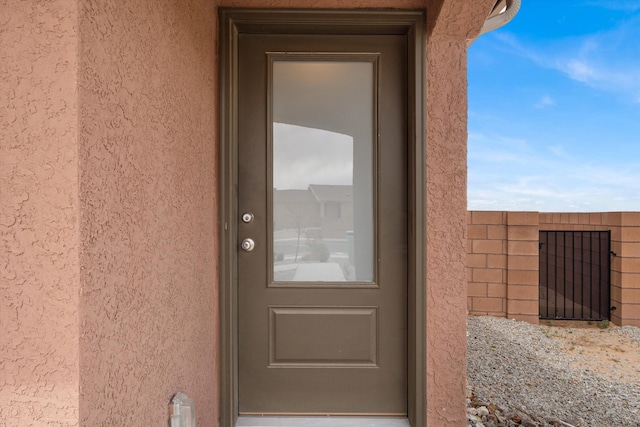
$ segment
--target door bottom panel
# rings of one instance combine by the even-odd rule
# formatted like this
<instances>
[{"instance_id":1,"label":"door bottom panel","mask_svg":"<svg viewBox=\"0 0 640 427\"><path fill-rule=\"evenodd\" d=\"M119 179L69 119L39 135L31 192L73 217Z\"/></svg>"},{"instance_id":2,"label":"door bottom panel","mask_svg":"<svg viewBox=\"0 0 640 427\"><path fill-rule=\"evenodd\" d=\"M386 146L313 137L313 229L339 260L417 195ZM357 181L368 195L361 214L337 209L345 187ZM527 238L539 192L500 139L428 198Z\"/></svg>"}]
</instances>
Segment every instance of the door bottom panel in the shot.
<instances>
[{"instance_id":1,"label":"door bottom panel","mask_svg":"<svg viewBox=\"0 0 640 427\"><path fill-rule=\"evenodd\" d=\"M370 416L364 417L353 416L343 417L334 417L326 416L289 417L267 416L240 416L235 427L336 427L411 427L407 418L395 417L374 417Z\"/></svg>"}]
</instances>

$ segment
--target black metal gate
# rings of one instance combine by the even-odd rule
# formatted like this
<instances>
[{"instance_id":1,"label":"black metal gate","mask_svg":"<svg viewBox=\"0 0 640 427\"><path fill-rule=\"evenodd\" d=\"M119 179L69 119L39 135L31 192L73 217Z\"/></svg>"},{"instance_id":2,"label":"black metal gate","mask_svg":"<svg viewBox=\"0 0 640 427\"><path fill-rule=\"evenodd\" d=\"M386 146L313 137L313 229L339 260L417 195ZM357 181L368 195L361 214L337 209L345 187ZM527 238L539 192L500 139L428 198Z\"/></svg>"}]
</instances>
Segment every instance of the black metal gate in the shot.
<instances>
[{"instance_id":1,"label":"black metal gate","mask_svg":"<svg viewBox=\"0 0 640 427\"><path fill-rule=\"evenodd\" d=\"M539 311L541 319L609 320L610 316L610 231L540 231L539 276Z\"/></svg>"}]
</instances>

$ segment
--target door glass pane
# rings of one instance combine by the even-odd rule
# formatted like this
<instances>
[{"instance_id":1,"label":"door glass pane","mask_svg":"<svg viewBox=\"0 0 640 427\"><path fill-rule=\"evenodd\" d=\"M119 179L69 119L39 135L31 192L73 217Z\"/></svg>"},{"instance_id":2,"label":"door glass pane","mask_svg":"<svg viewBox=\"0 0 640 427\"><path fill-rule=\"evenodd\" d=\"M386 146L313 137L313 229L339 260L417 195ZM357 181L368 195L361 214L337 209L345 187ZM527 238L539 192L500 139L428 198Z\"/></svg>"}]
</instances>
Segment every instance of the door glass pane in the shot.
<instances>
[{"instance_id":1,"label":"door glass pane","mask_svg":"<svg viewBox=\"0 0 640 427\"><path fill-rule=\"evenodd\" d=\"M327 282L372 282L374 277L374 169L375 124L374 117L374 62L274 60L272 66L272 137L273 227L274 281Z\"/></svg>"}]
</instances>

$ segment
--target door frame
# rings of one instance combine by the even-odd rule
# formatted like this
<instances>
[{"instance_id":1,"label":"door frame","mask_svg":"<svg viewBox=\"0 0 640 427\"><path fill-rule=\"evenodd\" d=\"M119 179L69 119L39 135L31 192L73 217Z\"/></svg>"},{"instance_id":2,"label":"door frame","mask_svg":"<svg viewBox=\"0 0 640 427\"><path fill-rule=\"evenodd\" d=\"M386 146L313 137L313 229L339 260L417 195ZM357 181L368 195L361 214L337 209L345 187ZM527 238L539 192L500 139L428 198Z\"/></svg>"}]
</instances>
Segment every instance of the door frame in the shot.
<instances>
[{"instance_id":1,"label":"door frame","mask_svg":"<svg viewBox=\"0 0 640 427\"><path fill-rule=\"evenodd\" d=\"M408 192L408 246L407 315L408 417L412 427L424 426L426 421L426 191L425 79L426 40L424 11L350 10L219 9L219 58L220 152L219 165L219 251L220 256L219 295L220 334L219 339L219 365L220 420L222 427L234 427L238 414L238 368L237 345L238 339L237 322L238 306L236 273L238 240L237 178L238 174L238 101L237 62L238 38L241 33L322 34L391 34L406 35L408 44L407 90L408 146L407 182Z\"/></svg>"}]
</instances>

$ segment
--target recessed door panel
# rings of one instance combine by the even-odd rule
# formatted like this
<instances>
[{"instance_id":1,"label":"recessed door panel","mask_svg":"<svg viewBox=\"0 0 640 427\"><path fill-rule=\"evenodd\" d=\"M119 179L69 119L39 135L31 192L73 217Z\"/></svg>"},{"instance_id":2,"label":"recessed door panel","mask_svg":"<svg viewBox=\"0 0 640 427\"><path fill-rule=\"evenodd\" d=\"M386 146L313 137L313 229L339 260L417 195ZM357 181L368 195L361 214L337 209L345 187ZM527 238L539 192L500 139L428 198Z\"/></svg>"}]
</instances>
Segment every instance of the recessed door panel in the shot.
<instances>
[{"instance_id":1,"label":"recessed door panel","mask_svg":"<svg viewBox=\"0 0 640 427\"><path fill-rule=\"evenodd\" d=\"M238 402L240 414L336 414L407 415L407 190L406 37L393 35L373 36L243 34L239 36L238 77L238 323Z\"/></svg>"},{"instance_id":2,"label":"recessed door panel","mask_svg":"<svg viewBox=\"0 0 640 427\"><path fill-rule=\"evenodd\" d=\"M270 307L269 327L270 367L332 368L337 367L377 367L378 336L377 307L297 307Z\"/></svg>"}]
</instances>

